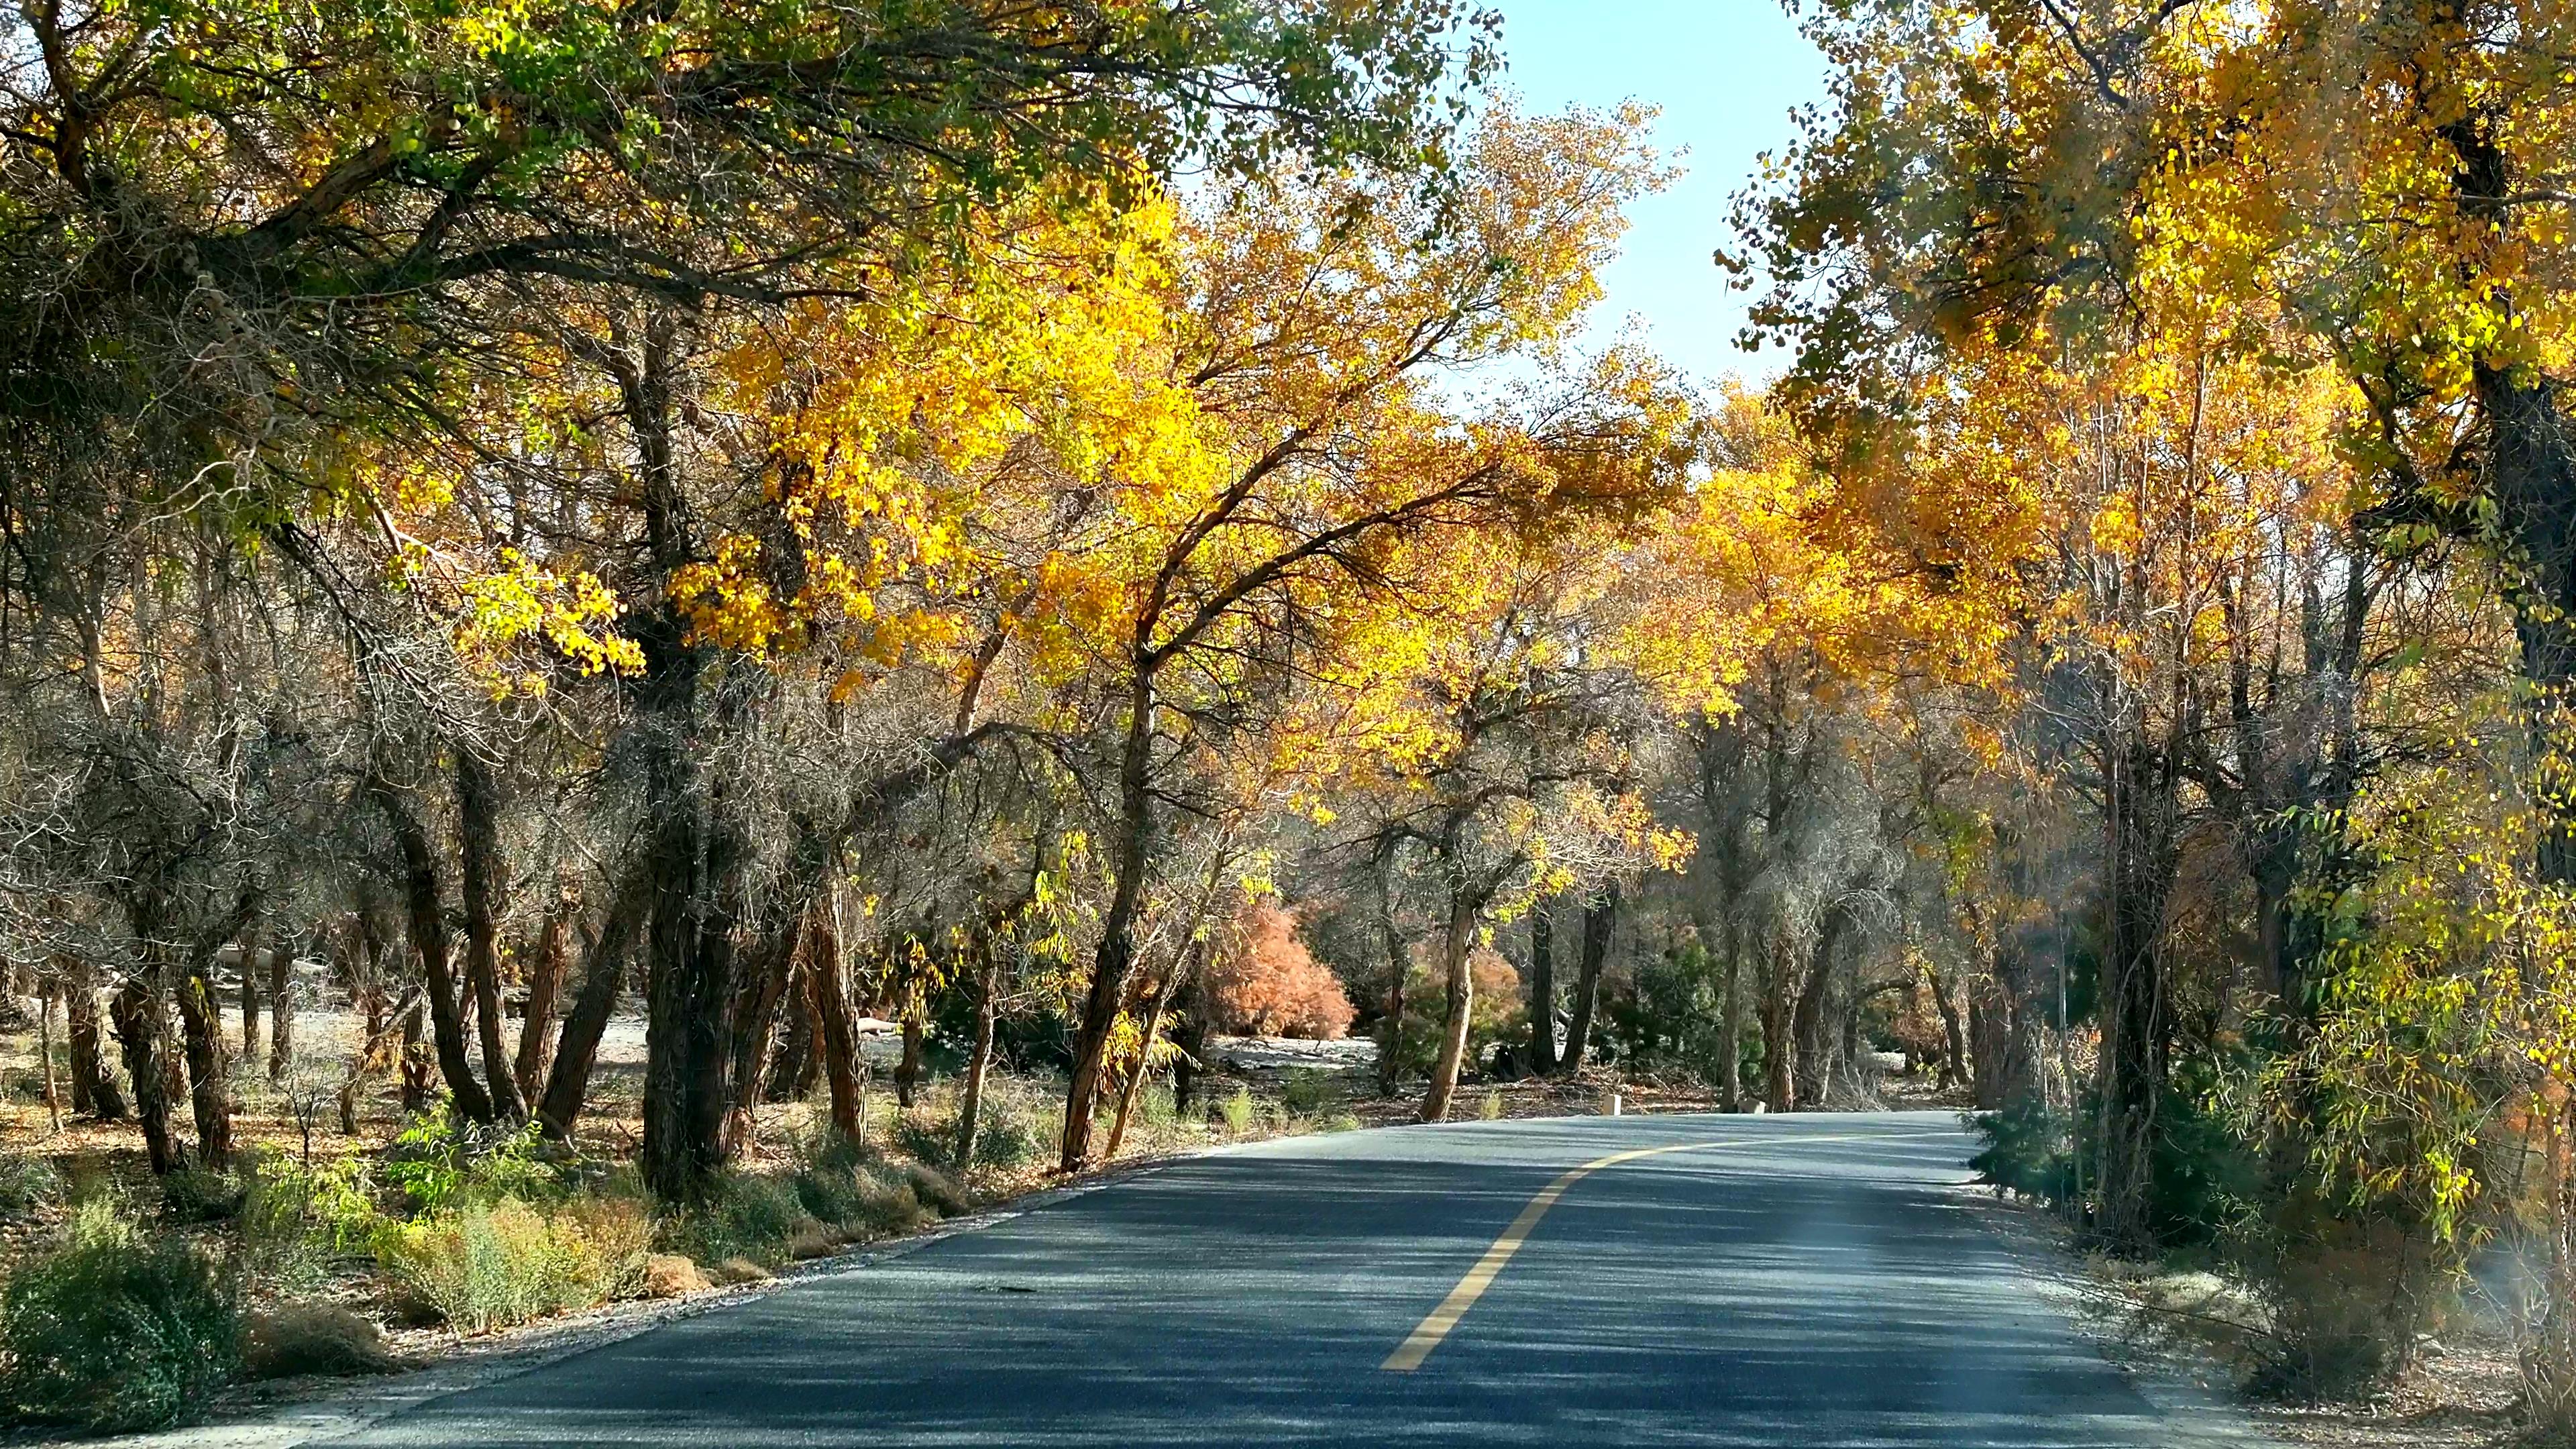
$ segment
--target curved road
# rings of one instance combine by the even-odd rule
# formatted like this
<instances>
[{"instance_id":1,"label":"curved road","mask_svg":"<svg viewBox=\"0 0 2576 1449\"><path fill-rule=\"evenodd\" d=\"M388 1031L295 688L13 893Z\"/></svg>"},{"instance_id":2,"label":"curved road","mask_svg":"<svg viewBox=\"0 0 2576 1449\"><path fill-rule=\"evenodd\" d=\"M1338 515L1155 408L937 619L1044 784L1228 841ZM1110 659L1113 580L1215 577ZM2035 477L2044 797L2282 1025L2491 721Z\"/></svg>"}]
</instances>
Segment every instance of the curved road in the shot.
<instances>
[{"instance_id":1,"label":"curved road","mask_svg":"<svg viewBox=\"0 0 2576 1449\"><path fill-rule=\"evenodd\" d=\"M1946 1113L1779 1117L1658 1116L1464 1124L1291 1139L1189 1159L879 1263L802 1281L750 1304L676 1322L511 1380L421 1405L345 1443L471 1449L553 1446L1156 1446L1311 1445L2170 1446L2202 1431L2165 1417L2072 1331L1961 1192L1969 1143Z\"/></svg>"}]
</instances>

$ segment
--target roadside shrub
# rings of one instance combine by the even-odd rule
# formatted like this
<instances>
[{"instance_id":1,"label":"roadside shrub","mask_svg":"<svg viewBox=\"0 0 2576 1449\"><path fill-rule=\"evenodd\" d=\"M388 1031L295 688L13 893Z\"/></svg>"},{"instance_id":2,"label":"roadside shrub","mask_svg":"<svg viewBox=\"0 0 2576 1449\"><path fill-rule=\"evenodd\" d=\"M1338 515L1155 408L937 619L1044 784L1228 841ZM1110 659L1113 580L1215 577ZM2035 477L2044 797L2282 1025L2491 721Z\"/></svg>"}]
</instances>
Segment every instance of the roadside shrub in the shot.
<instances>
[{"instance_id":1,"label":"roadside shrub","mask_svg":"<svg viewBox=\"0 0 2576 1449\"><path fill-rule=\"evenodd\" d=\"M791 1241L798 1231L821 1215L810 1213L801 1198L804 1185L796 1178L787 1179L752 1173L734 1173L722 1178L703 1203L668 1221L663 1235L666 1245L704 1265L741 1257L768 1268L788 1262Z\"/></svg>"},{"instance_id":2,"label":"roadside shrub","mask_svg":"<svg viewBox=\"0 0 2576 1449\"><path fill-rule=\"evenodd\" d=\"M383 1235L378 1256L388 1272L450 1327L469 1334L509 1326L550 1314L589 1306L640 1287L650 1237L640 1207L620 1199L587 1201L550 1215L512 1197L493 1204L470 1203L460 1209L391 1228Z\"/></svg>"},{"instance_id":3,"label":"roadside shrub","mask_svg":"<svg viewBox=\"0 0 2576 1449\"><path fill-rule=\"evenodd\" d=\"M245 1198L245 1182L231 1174L214 1168L192 1167L172 1171L160 1178L160 1187L173 1220L183 1224L201 1224L228 1220L239 1214Z\"/></svg>"},{"instance_id":4,"label":"roadside shrub","mask_svg":"<svg viewBox=\"0 0 2576 1449\"><path fill-rule=\"evenodd\" d=\"M930 1165L915 1163L905 1170L905 1179L917 1201L924 1207L941 1217L954 1216L965 1212L969 1206L964 1193L954 1180Z\"/></svg>"},{"instance_id":5,"label":"roadside shrub","mask_svg":"<svg viewBox=\"0 0 2576 1449\"><path fill-rule=\"evenodd\" d=\"M308 1168L280 1158L260 1162L249 1175L238 1220L247 1272L259 1282L288 1293L310 1291L327 1279L332 1262L348 1254L368 1252L380 1227L380 1217L366 1191L362 1165L352 1157Z\"/></svg>"},{"instance_id":6,"label":"roadside shrub","mask_svg":"<svg viewBox=\"0 0 2576 1449\"><path fill-rule=\"evenodd\" d=\"M2000 1112L1963 1115L1963 1124L1986 1144L1968 1163L1980 1182L2022 1197L2061 1206L2073 1196L2075 1162L2066 1122L2037 1099L2025 1099Z\"/></svg>"},{"instance_id":7,"label":"roadside shrub","mask_svg":"<svg viewBox=\"0 0 2576 1449\"><path fill-rule=\"evenodd\" d=\"M2258 1223L2248 1223L2230 1235L2230 1256L2268 1311L2271 1334L2255 1341L2256 1363L2246 1388L2253 1394L2299 1402L2358 1399L2405 1369L2418 1329L2433 1312L2437 1274L2426 1245L2387 1220L2360 1222L2338 1217L2304 1191L2279 1203Z\"/></svg>"},{"instance_id":8,"label":"roadside shrub","mask_svg":"<svg viewBox=\"0 0 2576 1449\"><path fill-rule=\"evenodd\" d=\"M1340 1105L1344 1099L1339 1085L1331 1073L1311 1068L1295 1068L1288 1073L1283 1088L1283 1103L1290 1112L1302 1115L1317 1115Z\"/></svg>"},{"instance_id":9,"label":"roadside shrub","mask_svg":"<svg viewBox=\"0 0 2576 1449\"><path fill-rule=\"evenodd\" d=\"M1233 1094L1224 1100L1220 1108L1222 1119L1228 1131L1238 1134L1249 1132L1257 1119L1258 1109L1248 1087L1239 1085Z\"/></svg>"},{"instance_id":10,"label":"roadside shrub","mask_svg":"<svg viewBox=\"0 0 2576 1449\"><path fill-rule=\"evenodd\" d=\"M236 1293L216 1267L179 1238L150 1240L106 1199L95 1199L78 1210L61 1246L23 1262L0 1292L0 1345L8 1357L0 1384L13 1411L24 1417L110 1431L150 1428L178 1422L235 1372L240 1363L241 1323Z\"/></svg>"},{"instance_id":11,"label":"roadside shrub","mask_svg":"<svg viewBox=\"0 0 2576 1449\"><path fill-rule=\"evenodd\" d=\"M0 1220L21 1218L59 1197L63 1189L62 1175L50 1160L39 1155L0 1149Z\"/></svg>"},{"instance_id":12,"label":"roadside shrub","mask_svg":"<svg viewBox=\"0 0 2576 1449\"><path fill-rule=\"evenodd\" d=\"M352 1375L391 1372L403 1366L387 1348L378 1325L336 1304L292 1303L250 1315L244 1339L243 1367L247 1378L262 1379L315 1375Z\"/></svg>"},{"instance_id":13,"label":"roadside shrub","mask_svg":"<svg viewBox=\"0 0 2576 1449\"><path fill-rule=\"evenodd\" d=\"M490 1205L511 1198L525 1203L560 1196L562 1183L539 1155L542 1145L541 1126L533 1121L514 1131L485 1130L459 1120L441 1104L412 1122L397 1136L379 1172L387 1184L402 1190L415 1213L437 1213L475 1200Z\"/></svg>"},{"instance_id":14,"label":"roadside shrub","mask_svg":"<svg viewBox=\"0 0 2576 1449\"><path fill-rule=\"evenodd\" d=\"M1015 1170L1054 1152L1056 1122L1048 1105L998 1080L989 1084L979 1110L980 1120L974 1165ZM904 1154L926 1164L954 1168L960 1113L954 1109L937 1113L916 1110L898 1115L891 1134L894 1145Z\"/></svg>"}]
</instances>

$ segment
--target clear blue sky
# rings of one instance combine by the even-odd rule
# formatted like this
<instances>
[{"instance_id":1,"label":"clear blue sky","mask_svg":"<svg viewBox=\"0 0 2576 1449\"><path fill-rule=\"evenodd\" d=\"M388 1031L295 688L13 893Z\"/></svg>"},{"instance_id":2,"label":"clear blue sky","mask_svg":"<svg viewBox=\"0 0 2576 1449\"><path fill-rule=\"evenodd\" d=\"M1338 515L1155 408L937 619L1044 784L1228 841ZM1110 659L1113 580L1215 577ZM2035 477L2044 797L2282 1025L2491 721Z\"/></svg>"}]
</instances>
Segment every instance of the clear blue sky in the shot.
<instances>
[{"instance_id":1,"label":"clear blue sky","mask_svg":"<svg viewBox=\"0 0 2576 1449\"><path fill-rule=\"evenodd\" d=\"M1505 15L1506 86L1519 92L1530 110L1552 110L1575 104L1605 109L1632 97L1661 107L1655 142L1667 155L1684 149L1687 174L1666 192L1635 205L1624 257L1606 276L1608 298L1595 321L1595 332L1606 340L1632 315L1644 323L1654 349L1700 379L1769 374L1786 360L1774 352L1747 356L1733 345L1749 295L1730 289L1710 254L1726 241L1727 200L1753 172L1757 153L1779 147L1792 135L1788 111L1823 95L1823 59L1799 36L1777 0L1496 0Z\"/></svg>"}]
</instances>

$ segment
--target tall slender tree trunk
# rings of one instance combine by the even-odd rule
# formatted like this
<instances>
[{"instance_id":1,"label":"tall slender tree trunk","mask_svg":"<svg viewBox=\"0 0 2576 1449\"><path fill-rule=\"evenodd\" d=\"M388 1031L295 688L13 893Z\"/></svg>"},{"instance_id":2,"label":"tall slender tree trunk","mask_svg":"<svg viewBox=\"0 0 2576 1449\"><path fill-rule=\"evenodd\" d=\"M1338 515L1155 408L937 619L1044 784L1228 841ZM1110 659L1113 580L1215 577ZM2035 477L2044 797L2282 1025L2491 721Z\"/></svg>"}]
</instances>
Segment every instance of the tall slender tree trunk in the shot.
<instances>
[{"instance_id":1,"label":"tall slender tree trunk","mask_svg":"<svg viewBox=\"0 0 2576 1449\"><path fill-rule=\"evenodd\" d=\"M1380 880L1380 931L1389 974L1385 1021L1380 1033L1378 1073L1380 1095L1392 1095L1397 1084L1403 1044L1409 955L1395 916L1391 887L1382 869Z\"/></svg>"},{"instance_id":2,"label":"tall slender tree trunk","mask_svg":"<svg viewBox=\"0 0 2576 1449\"><path fill-rule=\"evenodd\" d=\"M1561 1060L1561 1072L1569 1077L1579 1073L1586 1063L1596 1012L1602 973L1613 940L1622 892L1615 880L1606 885L1600 898L1585 904L1578 978L1565 1051Z\"/></svg>"},{"instance_id":3,"label":"tall slender tree trunk","mask_svg":"<svg viewBox=\"0 0 2576 1449\"><path fill-rule=\"evenodd\" d=\"M2143 750L2114 751L2113 792L2106 818L2108 845L2102 1034L2097 1067L2097 1206L2094 1229L2105 1241L2132 1250L2152 1246L2153 1163L2168 1072L2172 1014L2163 975L2163 917L2175 867L2172 822L2171 772L2158 773Z\"/></svg>"},{"instance_id":4,"label":"tall slender tree trunk","mask_svg":"<svg viewBox=\"0 0 2576 1449\"><path fill-rule=\"evenodd\" d=\"M523 1101L537 1102L546 1084L553 1055L559 998L569 969L574 925L579 906L568 890L560 891L544 925L528 974L528 997L513 1065L513 1077Z\"/></svg>"},{"instance_id":5,"label":"tall slender tree trunk","mask_svg":"<svg viewBox=\"0 0 2576 1449\"><path fill-rule=\"evenodd\" d=\"M1832 981L1834 956L1839 945L1840 929L1831 923L1821 932L1793 1009L1790 1038L1796 1055L1797 1109L1806 1110L1824 1107L1830 1079L1827 1073L1825 1008Z\"/></svg>"},{"instance_id":6,"label":"tall slender tree trunk","mask_svg":"<svg viewBox=\"0 0 2576 1449\"><path fill-rule=\"evenodd\" d=\"M499 994L500 918L505 909L508 878L499 838L500 789L489 767L473 749L460 745L455 751L455 779L460 845L460 889L466 926L466 982L473 999L485 1086L495 1119L515 1123L525 1117L525 1106L513 1080L511 1059L504 1044L502 1007Z\"/></svg>"},{"instance_id":7,"label":"tall slender tree trunk","mask_svg":"<svg viewBox=\"0 0 2576 1449\"><path fill-rule=\"evenodd\" d=\"M1793 1111L1796 1105L1792 1025L1793 995L1796 970L1790 944L1784 936L1775 934L1769 944L1761 1017L1764 1052L1766 1105L1773 1112Z\"/></svg>"},{"instance_id":8,"label":"tall slender tree trunk","mask_svg":"<svg viewBox=\"0 0 2576 1449\"><path fill-rule=\"evenodd\" d=\"M961 1096L955 1164L960 1173L972 1168L979 1137L985 1087L994 1052L1001 970L1001 963L986 945L978 981L976 1030Z\"/></svg>"},{"instance_id":9,"label":"tall slender tree trunk","mask_svg":"<svg viewBox=\"0 0 2576 1449\"><path fill-rule=\"evenodd\" d=\"M737 1008L732 1075L734 1094L727 1131L729 1151L738 1152L749 1148L755 1140L755 1111L776 1039L779 1011L803 948L810 911L800 910L764 948L743 986Z\"/></svg>"},{"instance_id":10,"label":"tall slender tree trunk","mask_svg":"<svg viewBox=\"0 0 2576 1449\"><path fill-rule=\"evenodd\" d=\"M283 1083L293 1055L296 1006L293 971L295 953L291 940L281 936L275 938L271 950L268 974L270 1029L267 1075L272 1083Z\"/></svg>"},{"instance_id":11,"label":"tall slender tree trunk","mask_svg":"<svg viewBox=\"0 0 2576 1449\"><path fill-rule=\"evenodd\" d=\"M862 1068L834 897L826 893L813 904L815 939L808 957L807 988L820 1023L820 1046L832 1120L838 1133L850 1143L866 1141Z\"/></svg>"},{"instance_id":12,"label":"tall slender tree trunk","mask_svg":"<svg viewBox=\"0 0 2576 1449\"><path fill-rule=\"evenodd\" d=\"M902 1054L897 1066L895 1079L898 1105L904 1108L912 1107L925 1070L924 1056L926 1004L922 982L916 977L906 983L901 1011L901 1032Z\"/></svg>"},{"instance_id":13,"label":"tall slender tree trunk","mask_svg":"<svg viewBox=\"0 0 2576 1449\"><path fill-rule=\"evenodd\" d=\"M1449 1113L1463 1065L1473 1009L1473 983L1469 960L1478 912L1464 888L1455 888L1442 944L1445 991L1445 1012L1439 1049L1418 1119L1424 1122L1445 1121Z\"/></svg>"},{"instance_id":14,"label":"tall slender tree trunk","mask_svg":"<svg viewBox=\"0 0 2576 1449\"><path fill-rule=\"evenodd\" d=\"M193 1118L197 1130L199 1155L207 1167L229 1163L233 1153L231 1108L226 1070L227 1059L220 1010L207 959L193 962L178 982L177 993Z\"/></svg>"},{"instance_id":15,"label":"tall slender tree trunk","mask_svg":"<svg viewBox=\"0 0 2576 1449\"><path fill-rule=\"evenodd\" d=\"M41 1096L48 1113L50 1131L58 1135L62 1131L63 1105L54 1058L53 1002L59 993L61 982L55 974L45 972L38 974L38 1041L41 1070Z\"/></svg>"},{"instance_id":16,"label":"tall slender tree trunk","mask_svg":"<svg viewBox=\"0 0 2576 1449\"><path fill-rule=\"evenodd\" d=\"M1151 768L1155 699L1153 665L1140 658L1130 683L1129 713L1122 751L1112 899L1102 918L1102 936L1073 1049L1059 1168L1069 1174L1089 1165L1094 1122L1106 1063L1106 1051L1120 1014L1134 960L1136 917L1143 899L1144 879L1154 832Z\"/></svg>"},{"instance_id":17,"label":"tall slender tree trunk","mask_svg":"<svg viewBox=\"0 0 2576 1449\"><path fill-rule=\"evenodd\" d=\"M1924 968L1924 976L1943 1027L1943 1054L1939 1069L1938 1086L1945 1091L1966 1082L1966 1049L1961 1016L1952 981L1927 963Z\"/></svg>"},{"instance_id":18,"label":"tall slender tree trunk","mask_svg":"<svg viewBox=\"0 0 2576 1449\"><path fill-rule=\"evenodd\" d=\"M111 1018L133 1089L135 1114L145 1141L148 1162L155 1175L165 1175L186 1165L186 1150L172 1132L166 1068L163 1058L162 1015L148 969L129 978L111 1000Z\"/></svg>"},{"instance_id":19,"label":"tall slender tree trunk","mask_svg":"<svg viewBox=\"0 0 2576 1449\"><path fill-rule=\"evenodd\" d=\"M1741 1057L1744 1003L1741 930L1736 917L1730 912L1723 929L1724 953L1723 1004L1721 1010L1721 1106L1730 1113L1743 1111L1743 1090Z\"/></svg>"},{"instance_id":20,"label":"tall slender tree trunk","mask_svg":"<svg viewBox=\"0 0 2576 1449\"><path fill-rule=\"evenodd\" d=\"M622 988L629 958L636 952L649 906L640 881L629 880L614 897L601 931L584 952L583 980L562 1025L536 1113L544 1132L554 1140L568 1141L583 1104L600 1045Z\"/></svg>"},{"instance_id":21,"label":"tall slender tree trunk","mask_svg":"<svg viewBox=\"0 0 2576 1449\"><path fill-rule=\"evenodd\" d=\"M433 1049L424 1039L425 1004L416 1000L410 1010L401 1016L402 1032L400 1105L406 1113L416 1114L427 1110L431 1100L435 1062Z\"/></svg>"},{"instance_id":22,"label":"tall slender tree trunk","mask_svg":"<svg viewBox=\"0 0 2576 1449\"><path fill-rule=\"evenodd\" d=\"M1556 1072L1559 1060L1556 1021L1556 989L1554 972L1552 902L1544 897L1533 903L1530 915L1531 1005L1531 1036L1530 1055L1533 1072L1542 1076Z\"/></svg>"},{"instance_id":23,"label":"tall slender tree trunk","mask_svg":"<svg viewBox=\"0 0 2576 1449\"><path fill-rule=\"evenodd\" d=\"M242 932L236 946L240 973L239 1008L243 1061L256 1059L260 1044L259 963L262 934L261 923L255 917L252 924Z\"/></svg>"},{"instance_id":24,"label":"tall slender tree trunk","mask_svg":"<svg viewBox=\"0 0 2576 1449\"><path fill-rule=\"evenodd\" d=\"M1139 1056L1123 1083L1108 1143L1103 1154L1103 1161L1114 1161L1120 1150L1143 1084L1151 1073L1151 1059L1178 978L1155 995L1143 1026Z\"/></svg>"},{"instance_id":25,"label":"tall slender tree trunk","mask_svg":"<svg viewBox=\"0 0 2576 1449\"><path fill-rule=\"evenodd\" d=\"M459 1114L472 1121L489 1124L495 1118L493 1101L475 1076L468 1056L452 970L453 947L441 906L437 863L425 829L403 792L382 775L372 775L367 787L386 815L403 858L409 934L424 973L430 1027L438 1064Z\"/></svg>"},{"instance_id":26,"label":"tall slender tree trunk","mask_svg":"<svg viewBox=\"0 0 2576 1449\"><path fill-rule=\"evenodd\" d=\"M106 1065L101 1048L101 1026L94 974L87 960L73 959L65 973L67 1054L74 1113L88 1112L103 1121L122 1120L127 1114L126 1103Z\"/></svg>"}]
</instances>

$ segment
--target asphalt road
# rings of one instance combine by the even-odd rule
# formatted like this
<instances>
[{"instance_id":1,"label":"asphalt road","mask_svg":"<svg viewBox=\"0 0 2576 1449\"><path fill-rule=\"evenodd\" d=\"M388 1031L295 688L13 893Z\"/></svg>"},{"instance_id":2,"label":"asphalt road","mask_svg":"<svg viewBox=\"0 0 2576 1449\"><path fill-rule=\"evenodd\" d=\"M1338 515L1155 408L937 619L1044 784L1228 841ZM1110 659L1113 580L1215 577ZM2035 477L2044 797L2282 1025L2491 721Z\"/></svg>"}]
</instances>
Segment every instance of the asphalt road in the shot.
<instances>
[{"instance_id":1,"label":"asphalt road","mask_svg":"<svg viewBox=\"0 0 2576 1449\"><path fill-rule=\"evenodd\" d=\"M2163 1415L2074 1331L1962 1192L1969 1143L1946 1114L1641 1117L1459 1124L1292 1139L1187 1160L877 1264L804 1281L745 1305L670 1324L505 1382L425 1403L346 1442L374 1446L974 1446L1355 1445L2174 1446L2202 1432ZM1424 1324L1482 1261L1493 1272L1441 1334ZM1637 1155L1564 1183L1564 1174L1607 1156L1680 1144L1692 1149ZM1419 1331L1433 1339L1410 1371L1384 1367ZM1525 1241L1496 1268L1493 1247L1518 1221ZM1532 1222L1527 1210L1554 1183L1561 1194Z\"/></svg>"}]
</instances>

